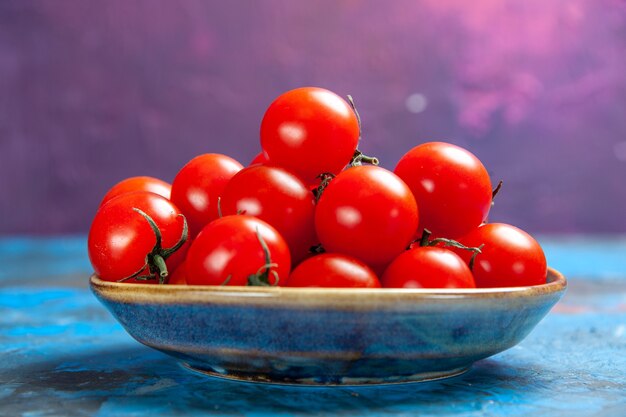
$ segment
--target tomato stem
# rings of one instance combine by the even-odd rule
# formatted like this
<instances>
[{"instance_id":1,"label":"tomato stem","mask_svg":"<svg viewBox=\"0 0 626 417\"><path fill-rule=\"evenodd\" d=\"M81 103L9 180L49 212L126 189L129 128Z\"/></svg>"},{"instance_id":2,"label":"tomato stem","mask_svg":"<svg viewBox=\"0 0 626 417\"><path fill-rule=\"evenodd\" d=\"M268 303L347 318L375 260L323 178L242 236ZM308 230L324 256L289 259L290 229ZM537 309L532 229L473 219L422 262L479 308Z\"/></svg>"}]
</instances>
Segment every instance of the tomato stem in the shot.
<instances>
[{"instance_id":1,"label":"tomato stem","mask_svg":"<svg viewBox=\"0 0 626 417\"><path fill-rule=\"evenodd\" d=\"M118 280L118 282L123 282L134 278L138 280L155 280L158 273L158 280L159 284L165 284L169 273L167 267L165 260L184 245L188 238L188 224L184 215L179 214L183 219L183 229L180 238L176 244L169 248L162 248L162 235L157 225L151 217L139 208L133 208L133 210L142 216L149 224L155 236L155 244L151 252L146 255L146 262L139 271L127 277ZM147 268L150 273L149 275L139 275Z\"/></svg>"},{"instance_id":2,"label":"tomato stem","mask_svg":"<svg viewBox=\"0 0 626 417\"><path fill-rule=\"evenodd\" d=\"M148 262L146 262L138 271L134 273L127 277L118 280L115 282L124 282L134 278L138 280L145 280L154 279L154 276L149 275L145 276L140 275L147 267L148 269Z\"/></svg>"},{"instance_id":3,"label":"tomato stem","mask_svg":"<svg viewBox=\"0 0 626 417\"><path fill-rule=\"evenodd\" d=\"M354 153L351 161L349 165L354 167L355 166L360 166L364 163L366 163L374 165L379 165L379 160L375 157L371 157L364 154L358 149L356 149Z\"/></svg>"},{"instance_id":4,"label":"tomato stem","mask_svg":"<svg viewBox=\"0 0 626 417\"><path fill-rule=\"evenodd\" d=\"M163 249L157 248L160 249L160 254L165 260L175 252L181 248L188 239L188 224L186 218L182 213L177 216L183 217L183 228L181 236L176 244L170 248ZM155 245L155 249L157 249L156 247Z\"/></svg>"},{"instance_id":5,"label":"tomato stem","mask_svg":"<svg viewBox=\"0 0 626 417\"><path fill-rule=\"evenodd\" d=\"M470 258L469 265L471 271L475 261L476 256L481 253L481 250L484 244L477 247L469 247L455 240L444 238L435 238L430 241L431 231L425 228L421 237L420 242L420 247L429 246L435 246L441 243L446 247L452 247L473 252L472 257Z\"/></svg>"},{"instance_id":6,"label":"tomato stem","mask_svg":"<svg viewBox=\"0 0 626 417\"><path fill-rule=\"evenodd\" d=\"M326 188L330 183L335 176L335 175L329 172L328 172L320 174L316 177L321 179L320 185L314 190L313 189L313 193L315 197L315 202L317 203L321 197L323 193Z\"/></svg>"},{"instance_id":7,"label":"tomato stem","mask_svg":"<svg viewBox=\"0 0 626 417\"><path fill-rule=\"evenodd\" d=\"M492 203L493 205L493 200L502 188L503 182L504 181L500 180L495 188L492 192Z\"/></svg>"},{"instance_id":8,"label":"tomato stem","mask_svg":"<svg viewBox=\"0 0 626 417\"><path fill-rule=\"evenodd\" d=\"M425 228L424 229L422 235L420 239L420 247L427 246L429 245L429 239L432 233L431 232L431 231Z\"/></svg>"},{"instance_id":9,"label":"tomato stem","mask_svg":"<svg viewBox=\"0 0 626 417\"><path fill-rule=\"evenodd\" d=\"M360 166L364 163L375 165L379 165L379 161L378 158L365 155L357 148L349 164L352 167L356 166ZM360 116L352 96L347 94L347 99L357 119L359 133L358 142L360 142L362 138L362 124Z\"/></svg>"},{"instance_id":10,"label":"tomato stem","mask_svg":"<svg viewBox=\"0 0 626 417\"><path fill-rule=\"evenodd\" d=\"M140 209L138 208L133 208L133 210L140 214L149 224L155 236L156 240L156 242L153 250L161 247L161 243L162 237L161 233L158 227L154 221L150 216Z\"/></svg>"},{"instance_id":11,"label":"tomato stem","mask_svg":"<svg viewBox=\"0 0 626 417\"><path fill-rule=\"evenodd\" d=\"M319 254L327 252L326 251L323 247L321 243L310 247L309 249L309 253L315 254Z\"/></svg>"},{"instance_id":12,"label":"tomato stem","mask_svg":"<svg viewBox=\"0 0 626 417\"><path fill-rule=\"evenodd\" d=\"M232 274L229 274L226 278L220 285L223 286L227 286L230 281L232 277Z\"/></svg>"},{"instance_id":13,"label":"tomato stem","mask_svg":"<svg viewBox=\"0 0 626 417\"><path fill-rule=\"evenodd\" d=\"M251 274L248 278L247 286L274 286L278 285L279 279L278 273L272 269L278 266L277 264L271 262L271 256L269 248L260 233L257 226L256 235L263 250L265 258L265 264L260 267L255 274ZM274 278L274 283L270 283L269 278L270 273Z\"/></svg>"},{"instance_id":14,"label":"tomato stem","mask_svg":"<svg viewBox=\"0 0 626 417\"><path fill-rule=\"evenodd\" d=\"M221 218L223 217L221 207L221 197L218 197L217 200L217 208L218 218L222 219Z\"/></svg>"},{"instance_id":15,"label":"tomato stem","mask_svg":"<svg viewBox=\"0 0 626 417\"><path fill-rule=\"evenodd\" d=\"M460 249L469 251L474 252L475 255L481 253L480 247L470 247L466 246L459 242L455 240L444 238L436 238L428 242L428 246L435 246L440 243L443 243L444 247L454 247Z\"/></svg>"},{"instance_id":16,"label":"tomato stem","mask_svg":"<svg viewBox=\"0 0 626 417\"><path fill-rule=\"evenodd\" d=\"M154 254L151 260L152 260L151 264L156 268L156 272L158 272L159 280L159 284L165 284L168 276L168 270L164 258L158 254Z\"/></svg>"},{"instance_id":17,"label":"tomato stem","mask_svg":"<svg viewBox=\"0 0 626 417\"><path fill-rule=\"evenodd\" d=\"M484 246L484 244L482 244L475 249L477 249L472 255L469 262L469 267L470 271L473 271L474 263L475 265L475 260L479 253L483 253L481 251Z\"/></svg>"},{"instance_id":18,"label":"tomato stem","mask_svg":"<svg viewBox=\"0 0 626 417\"><path fill-rule=\"evenodd\" d=\"M362 136L362 125L360 116L355 104L352 96L347 94L347 98L350 105L357 119L359 131L359 142Z\"/></svg>"}]
</instances>

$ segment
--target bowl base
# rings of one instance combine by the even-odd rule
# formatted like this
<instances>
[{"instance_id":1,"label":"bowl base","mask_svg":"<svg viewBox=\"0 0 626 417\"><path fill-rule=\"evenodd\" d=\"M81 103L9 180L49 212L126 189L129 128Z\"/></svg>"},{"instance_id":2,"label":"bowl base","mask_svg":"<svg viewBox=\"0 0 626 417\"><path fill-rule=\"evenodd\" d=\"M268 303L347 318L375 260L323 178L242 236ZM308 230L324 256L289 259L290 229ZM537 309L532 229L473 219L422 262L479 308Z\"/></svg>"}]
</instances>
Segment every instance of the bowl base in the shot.
<instances>
[{"instance_id":1,"label":"bowl base","mask_svg":"<svg viewBox=\"0 0 626 417\"><path fill-rule=\"evenodd\" d=\"M277 385L310 386L347 386L380 385L400 384L426 382L431 381L449 378L461 375L469 370L471 366L439 371L419 373L411 375L391 376L382 378L378 377L309 377L297 378L263 374L232 372L225 370L221 372L197 367L185 362L181 362L182 366L187 369L207 376L239 382L272 384Z\"/></svg>"}]
</instances>

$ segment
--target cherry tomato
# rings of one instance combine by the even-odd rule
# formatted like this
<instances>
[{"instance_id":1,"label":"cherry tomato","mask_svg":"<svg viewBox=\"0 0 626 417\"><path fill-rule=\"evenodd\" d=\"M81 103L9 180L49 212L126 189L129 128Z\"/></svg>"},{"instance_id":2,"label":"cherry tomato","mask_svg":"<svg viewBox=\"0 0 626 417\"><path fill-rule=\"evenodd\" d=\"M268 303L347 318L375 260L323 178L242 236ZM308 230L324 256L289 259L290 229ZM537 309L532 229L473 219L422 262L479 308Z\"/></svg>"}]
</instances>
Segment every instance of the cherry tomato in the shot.
<instances>
[{"instance_id":1,"label":"cherry tomato","mask_svg":"<svg viewBox=\"0 0 626 417\"><path fill-rule=\"evenodd\" d=\"M290 254L287 244L277 231L271 226L258 218L246 215L231 215L215 220L204 227L193 242L187 256L187 283L191 285L247 285L250 276L257 274L267 273L266 281L270 284L278 284L283 280L287 279L291 266ZM262 243L267 245L272 266L267 262L266 255Z\"/></svg>"},{"instance_id":2,"label":"cherry tomato","mask_svg":"<svg viewBox=\"0 0 626 417\"><path fill-rule=\"evenodd\" d=\"M314 217L315 201L313 193L294 175L281 168L262 165L256 165L245 168L236 174L229 182L222 193L221 208L224 215L241 213L257 217L273 226L283 237L288 244L291 252L292 262L296 264L309 255L309 249L319 243L315 231Z\"/></svg>"},{"instance_id":3,"label":"cherry tomato","mask_svg":"<svg viewBox=\"0 0 626 417\"><path fill-rule=\"evenodd\" d=\"M261 126L261 144L264 151L273 163L285 168L299 176L306 183L313 183L318 175L327 172L338 174L351 160L359 141L359 125L357 117L348 103L333 92L321 88L305 87L289 91L278 97L268 108L263 118Z\"/></svg>"},{"instance_id":4,"label":"cherry tomato","mask_svg":"<svg viewBox=\"0 0 626 417\"><path fill-rule=\"evenodd\" d=\"M171 185L168 183L159 179L147 176L139 176L137 177L131 177L123 180L114 185L105 195L100 204L100 206L116 196L130 192L139 191L148 191L162 196L168 199L170 198L171 190Z\"/></svg>"},{"instance_id":5,"label":"cherry tomato","mask_svg":"<svg viewBox=\"0 0 626 417\"><path fill-rule=\"evenodd\" d=\"M432 142L422 144L410 150L399 161L394 172L405 181L413 193L420 211L419 236L425 227L438 237L455 238L461 236L481 224L487 217L492 202L492 190L488 172L480 161L468 151L452 144L440 142Z\"/></svg>"},{"instance_id":6,"label":"cherry tomato","mask_svg":"<svg viewBox=\"0 0 626 417\"><path fill-rule=\"evenodd\" d=\"M155 222L161 235L161 247L165 249L174 247L183 236L184 219L177 207L164 197L148 192L139 191L116 196L99 208L90 228L88 240L88 254L95 272L101 279L109 281L118 281L137 274L146 275L151 273L147 267L154 259L148 255L152 254L156 244L156 235L147 219L134 209L140 209ZM179 251L166 258L167 270L173 270L184 258L185 245ZM150 283L157 283L156 279Z\"/></svg>"},{"instance_id":7,"label":"cherry tomato","mask_svg":"<svg viewBox=\"0 0 626 417\"><path fill-rule=\"evenodd\" d=\"M482 225L459 239L459 242L467 246L477 247L484 244L480 254L476 255L472 271L478 287L505 287L539 285L546 283L547 273L547 263L543 250L536 240L523 230L507 224L499 223L491 223ZM455 250L459 255L469 262L472 254Z\"/></svg>"},{"instance_id":8,"label":"cherry tomato","mask_svg":"<svg viewBox=\"0 0 626 417\"><path fill-rule=\"evenodd\" d=\"M191 239L207 224L218 217L217 201L227 183L237 172L243 168L239 162L227 156L220 154L204 154L194 158L179 171L174 180L172 186L171 200L176 204L187 218L189 225Z\"/></svg>"},{"instance_id":9,"label":"cherry tomato","mask_svg":"<svg viewBox=\"0 0 626 417\"><path fill-rule=\"evenodd\" d=\"M450 250L438 247L430 247L426 246L411 249L404 252L395 259L387 268L381 279L382 286L388 288L476 288L472 273L466 263L456 254Z\"/></svg>"},{"instance_id":10,"label":"cherry tomato","mask_svg":"<svg viewBox=\"0 0 626 417\"><path fill-rule=\"evenodd\" d=\"M262 151L258 153L250 163L249 166L257 164L264 164L270 161L266 153Z\"/></svg>"},{"instance_id":11,"label":"cherry tomato","mask_svg":"<svg viewBox=\"0 0 626 417\"><path fill-rule=\"evenodd\" d=\"M170 275L167 283L171 285L187 285L186 261L183 261Z\"/></svg>"},{"instance_id":12,"label":"cherry tomato","mask_svg":"<svg viewBox=\"0 0 626 417\"><path fill-rule=\"evenodd\" d=\"M293 270L286 283L286 286L295 287L325 287L346 288L351 287L380 288L380 283L376 275L367 265L356 259L342 254L326 253L311 257L304 261Z\"/></svg>"},{"instance_id":13,"label":"cherry tomato","mask_svg":"<svg viewBox=\"0 0 626 417\"><path fill-rule=\"evenodd\" d=\"M414 236L418 223L418 210L414 198L406 184L392 172L376 166L358 166L347 169L335 177L325 189L318 202L315 217L316 230L322 245L327 251L346 254L357 258L374 268L390 261L404 251Z\"/></svg>"}]
</instances>

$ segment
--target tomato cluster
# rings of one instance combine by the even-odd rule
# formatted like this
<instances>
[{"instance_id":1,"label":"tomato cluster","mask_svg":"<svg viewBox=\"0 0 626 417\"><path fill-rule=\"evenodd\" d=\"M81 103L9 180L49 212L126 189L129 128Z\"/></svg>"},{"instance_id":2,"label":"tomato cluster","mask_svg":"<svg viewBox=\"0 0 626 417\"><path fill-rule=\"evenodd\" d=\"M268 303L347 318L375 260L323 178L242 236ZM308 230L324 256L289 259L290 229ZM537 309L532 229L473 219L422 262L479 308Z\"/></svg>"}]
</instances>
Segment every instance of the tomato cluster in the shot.
<instances>
[{"instance_id":1,"label":"tomato cluster","mask_svg":"<svg viewBox=\"0 0 626 417\"><path fill-rule=\"evenodd\" d=\"M224 154L206 154L195 157L178 172L171 185L151 177L136 177L123 180L106 193L89 232L89 257L99 278L111 281L204 285L274 285L298 287L441 288L464 288L538 285L546 282L547 264L541 247L530 235L512 225L486 222L495 192L485 167L471 152L445 142L422 143L405 153L393 171L377 166L377 159L364 156L358 148L361 136L360 119L351 97L347 101L326 89L306 87L286 92L271 103L262 120L260 134L262 152L246 167Z\"/></svg>"}]
</instances>

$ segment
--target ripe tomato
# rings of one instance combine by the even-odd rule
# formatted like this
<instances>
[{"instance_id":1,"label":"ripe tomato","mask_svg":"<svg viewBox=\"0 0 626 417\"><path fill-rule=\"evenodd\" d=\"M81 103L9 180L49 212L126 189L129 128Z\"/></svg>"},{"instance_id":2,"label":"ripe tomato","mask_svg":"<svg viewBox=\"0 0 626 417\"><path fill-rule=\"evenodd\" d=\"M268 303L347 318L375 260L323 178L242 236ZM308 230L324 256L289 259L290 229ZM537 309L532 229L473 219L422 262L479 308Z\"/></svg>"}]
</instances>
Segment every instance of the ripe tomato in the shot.
<instances>
[{"instance_id":1,"label":"ripe tomato","mask_svg":"<svg viewBox=\"0 0 626 417\"><path fill-rule=\"evenodd\" d=\"M359 138L359 123L354 111L347 102L333 92L321 88L305 87L289 91L281 95L269 106L262 120L260 136L262 148L273 164L283 167L299 176L306 183L313 183L318 175L327 172L337 174L349 163L356 149Z\"/></svg>"},{"instance_id":2,"label":"ripe tomato","mask_svg":"<svg viewBox=\"0 0 626 417\"><path fill-rule=\"evenodd\" d=\"M125 193L137 191L148 191L162 196L168 199L170 198L171 190L171 185L168 183L159 179L147 176L140 176L136 177L130 177L119 182L109 189L100 203L101 206L112 198Z\"/></svg>"},{"instance_id":3,"label":"ripe tomato","mask_svg":"<svg viewBox=\"0 0 626 417\"><path fill-rule=\"evenodd\" d=\"M186 261L183 261L170 275L167 283L171 285L186 285L187 283Z\"/></svg>"},{"instance_id":4,"label":"ripe tomato","mask_svg":"<svg viewBox=\"0 0 626 417\"><path fill-rule=\"evenodd\" d=\"M269 159L265 152L262 151L258 153L250 163L249 166L257 164L263 164L269 162Z\"/></svg>"},{"instance_id":5,"label":"ripe tomato","mask_svg":"<svg viewBox=\"0 0 626 417\"><path fill-rule=\"evenodd\" d=\"M322 245L328 252L342 253L358 258L374 268L389 262L406 249L415 234L418 223L418 210L414 198L406 184L392 172L376 166L358 166L347 169L335 177L326 188L318 201L315 217L316 230Z\"/></svg>"},{"instance_id":6,"label":"ripe tomato","mask_svg":"<svg viewBox=\"0 0 626 417\"><path fill-rule=\"evenodd\" d=\"M296 267L291 274L286 282L286 286L293 287L325 287L346 288L351 287L380 288L380 283L376 275L367 265L356 259L342 254L326 253L311 257Z\"/></svg>"},{"instance_id":7,"label":"ripe tomato","mask_svg":"<svg viewBox=\"0 0 626 417\"><path fill-rule=\"evenodd\" d=\"M479 225L487 216L492 202L492 190L488 172L480 161L468 151L452 144L440 142L432 142L422 144L412 149L401 158L394 171L398 176L404 180L414 194L420 213L419 236L425 227L438 237L455 238L468 232Z\"/></svg>"},{"instance_id":8,"label":"ripe tomato","mask_svg":"<svg viewBox=\"0 0 626 417\"><path fill-rule=\"evenodd\" d=\"M187 272L187 283L191 285L247 285L250 276L268 271L268 280L270 284L277 284L286 279L291 268L290 254L286 243L280 234L271 226L258 218L246 215L234 215L223 217L213 221L203 228L194 241L188 253L186 262ZM268 264L262 242L266 243L272 265Z\"/></svg>"},{"instance_id":9,"label":"ripe tomato","mask_svg":"<svg viewBox=\"0 0 626 417\"><path fill-rule=\"evenodd\" d=\"M218 217L217 202L226 184L237 172L243 168L239 162L227 156L220 154L204 154L194 158L179 171L174 180L172 186L171 200L176 204L187 218L189 225L191 239L207 224Z\"/></svg>"},{"instance_id":10,"label":"ripe tomato","mask_svg":"<svg viewBox=\"0 0 626 417\"><path fill-rule=\"evenodd\" d=\"M536 240L519 228L507 224L497 223L488 223L480 226L457 240L464 245L477 247L484 244L480 254L476 255L472 271L478 287L505 287L538 285L546 283L547 273L547 263L543 250ZM469 263L471 253L454 250Z\"/></svg>"},{"instance_id":11,"label":"ripe tomato","mask_svg":"<svg viewBox=\"0 0 626 417\"><path fill-rule=\"evenodd\" d=\"M450 250L438 247L430 247L426 246L413 248L402 253L388 266L381 279L382 286L388 288L472 288L476 287L471 271L463 259Z\"/></svg>"},{"instance_id":12,"label":"ripe tomato","mask_svg":"<svg viewBox=\"0 0 626 417\"><path fill-rule=\"evenodd\" d=\"M245 168L236 174L229 182L222 193L221 208L224 215L241 213L257 217L273 226L284 238L290 249L293 263L296 264L309 255L309 248L319 243L315 231L314 217L315 203L313 193L294 175L281 168L262 165L256 165Z\"/></svg>"},{"instance_id":13,"label":"ripe tomato","mask_svg":"<svg viewBox=\"0 0 626 417\"><path fill-rule=\"evenodd\" d=\"M120 195L112 199L99 208L90 228L88 240L88 254L96 274L103 280L112 281L122 280L136 274L143 275L159 273L154 266L156 253L166 260L167 269L173 270L184 258L185 245L181 247L179 252L174 252L172 257L155 247L157 240L155 232L146 218L133 209L139 209L152 219L158 228L161 238L160 247L165 249L174 247L183 236L184 218L176 206L164 197L149 192L139 191ZM149 271L148 264L152 264L153 268ZM152 283L159 282L151 279Z\"/></svg>"}]
</instances>

